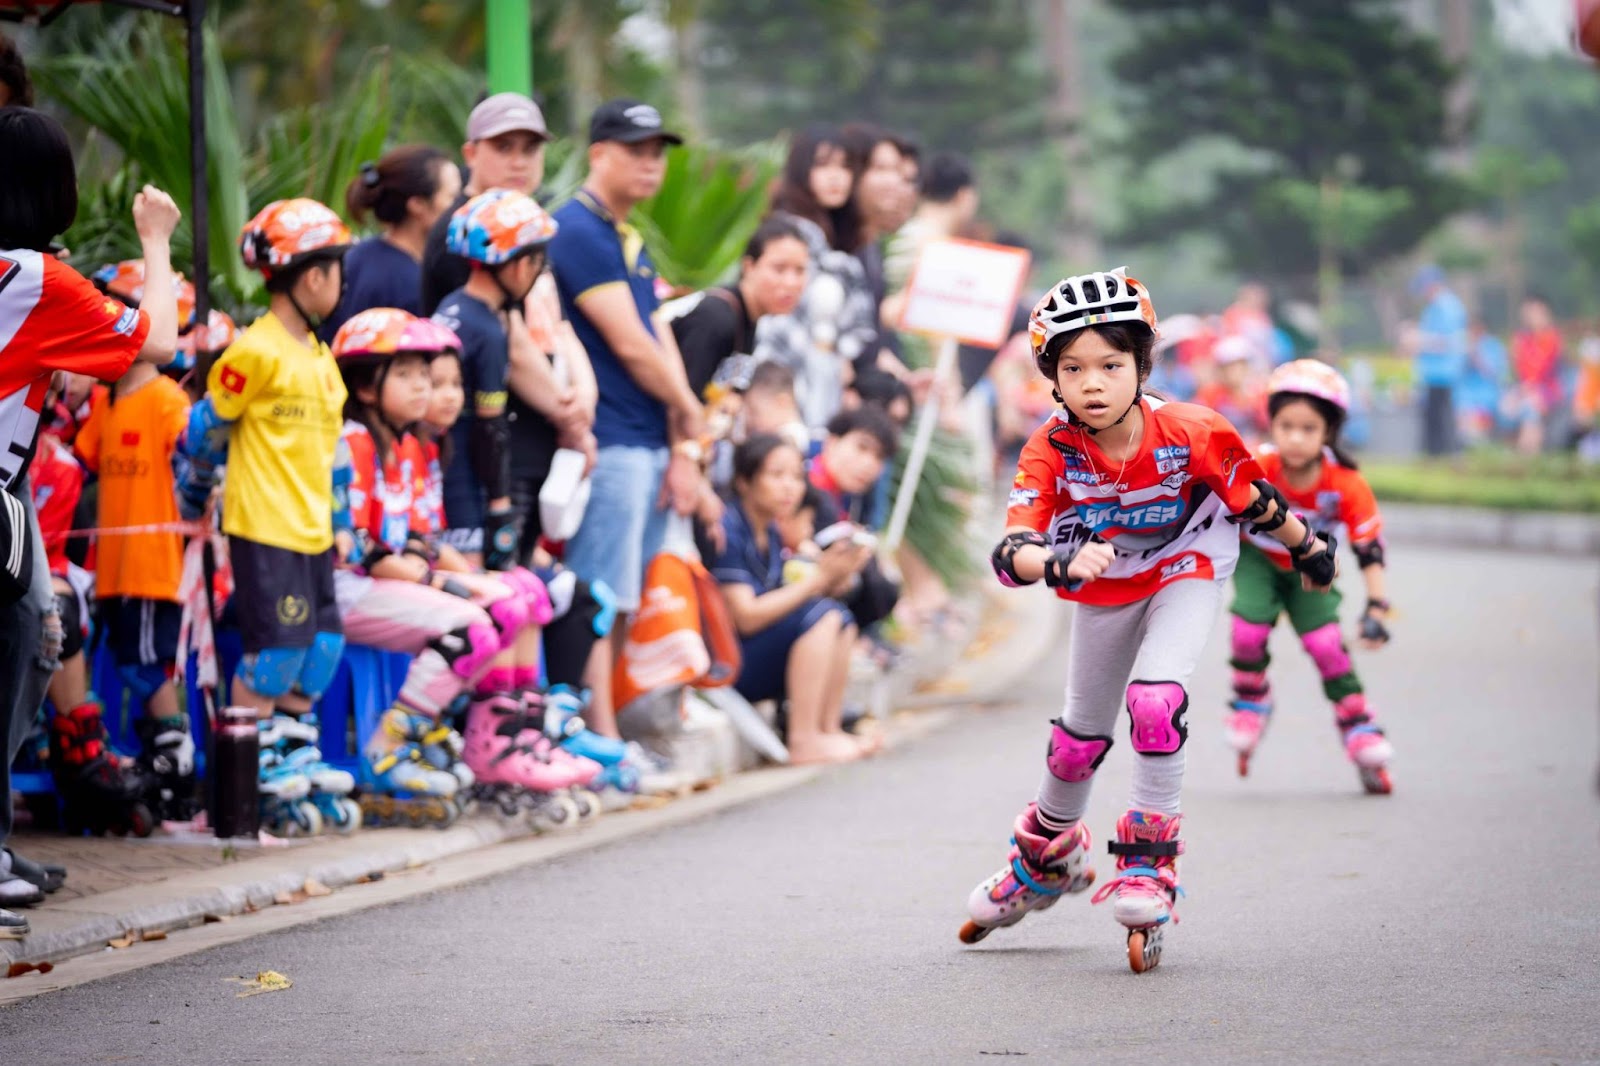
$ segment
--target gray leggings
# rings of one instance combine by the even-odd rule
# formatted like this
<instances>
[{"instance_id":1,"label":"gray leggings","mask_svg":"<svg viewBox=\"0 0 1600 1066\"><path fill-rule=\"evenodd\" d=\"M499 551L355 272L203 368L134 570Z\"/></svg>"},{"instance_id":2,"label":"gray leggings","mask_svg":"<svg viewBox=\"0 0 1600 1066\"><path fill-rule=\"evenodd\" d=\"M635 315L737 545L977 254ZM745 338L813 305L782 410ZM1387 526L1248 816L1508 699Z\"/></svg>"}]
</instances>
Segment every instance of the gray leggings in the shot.
<instances>
[{"instance_id":1,"label":"gray leggings","mask_svg":"<svg viewBox=\"0 0 1600 1066\"><path fill-rule=\"evenodd\" d=\"M52 673L41 661L42 615L55 608L55 598L44 547L32 505L29 483L25 478L15 491L27 510L35 570L29 593L16 603L0 609L0 741L5 742L4 762L0 764L0 844L10 837L13 820L10 766L31 729Z\"/></svg>"},{"instance_id":2,"label":"gray leggings","mask_svg":"<svg viewBox=\"0 0 1600 1066\"><path fill-rule=\"evenodd\" d=\"M1130 681L1187 685L1215 622L1226 582L1187 578L1168 585L1149 599L1114 607L1079 605L1075 615L1068 656L1068 678L1063 716L1066 725L1079 736L1112 736ZM1135 754L1130 803L1133 809L1170 814L1179 814L1185 753L1180 746L1172 754ZM1040 810L1055 822L1068 823L1082 819L1087 807L1093 776L1074 781L1063 780L1047 769L1037 797Z\"/></svg>"}]
</instances>

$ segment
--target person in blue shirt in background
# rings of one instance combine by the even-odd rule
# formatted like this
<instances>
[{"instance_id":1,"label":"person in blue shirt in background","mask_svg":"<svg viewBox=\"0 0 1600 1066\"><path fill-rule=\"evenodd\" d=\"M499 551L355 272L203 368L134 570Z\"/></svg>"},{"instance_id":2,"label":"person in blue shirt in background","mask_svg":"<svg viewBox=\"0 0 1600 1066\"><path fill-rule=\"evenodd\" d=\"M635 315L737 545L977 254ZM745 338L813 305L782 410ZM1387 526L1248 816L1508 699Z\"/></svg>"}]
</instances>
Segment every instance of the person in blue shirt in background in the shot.
<instances>
[{"instance_id":1,"label":"person in blue shirt in background","mask_svg":"<svg viewBox=\"0 0 1600 1066\"><path fill-rule=\"evenodd\" d=\"M1469 347L1460 386L1457 392L1458 426L1463 440L1468 446L1489 441L1494 437L1500 421L1502 397L1509 369L1509 354L1505 343L1488 331L1480 318L1474 317L1470 325Z\"/></svg>"},{"instance_id":2,"label":"person in blue shirt in background","mask_svg":"<svg viewBox=\"0 0 1600 1066\"><path fill-rule=\"evenodd\" d=\"M550 259L563 311L590 357L599 395L593 431L598 444L589 504L580 528L567 545L565 561L583 580L603 580L615 593L619 616L639 608L645 567L663 545L669 507L681 515L693 513L700 495L704 415L699 397L693 392L670 329L657 334L650 321L657 309L656 274L639 232L626 221L635 206L657 193L664 178L666 148L682 139L665 129L657 109L633 100L614 100L597 107L590 122L589 173L582 189L554 214L559 229L550 246ZM625 620L613 628L614 643L626 638Z\"/></svg>"},{"instance_id":3,"label":"person in blue shirt in background","mask_svg":"<svg viewBox=\"0 0 1600 1066\"><path fill-rule=\"evenodd\" d=\"M1468 333L1468 315L1462 301L1449 289L1444 271L1434 264L1421 267L1411 281L1410 290L1424 305L1418 324L1419 334L1415 365L1416 378L1422 390L1422 447L1425 454L1435 456L1455 454L1459 447L1456 420L1456 391L1461 383L1466 361Z\"/></svg>"}]
</instances>

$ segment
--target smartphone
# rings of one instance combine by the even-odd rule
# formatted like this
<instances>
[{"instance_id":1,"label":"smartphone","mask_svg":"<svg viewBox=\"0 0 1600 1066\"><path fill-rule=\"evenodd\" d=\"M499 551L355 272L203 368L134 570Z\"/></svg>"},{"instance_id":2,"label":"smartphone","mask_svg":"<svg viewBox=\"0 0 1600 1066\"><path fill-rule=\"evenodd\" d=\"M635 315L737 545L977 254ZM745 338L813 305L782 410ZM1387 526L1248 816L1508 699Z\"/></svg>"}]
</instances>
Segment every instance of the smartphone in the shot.
<instances>
[{"instance_id":1,"label":"smartphone","mask_svg":"<svg viewBox=\"0 0 1600 1066\"><path fill-rule=\"evenodd\" d=\"M834 544L851 539L855 536L857 529L855 525L848 521L839 521L819 531L814 535L813 539L818 548L825 550Z\"/></svg>"}]
</instances>

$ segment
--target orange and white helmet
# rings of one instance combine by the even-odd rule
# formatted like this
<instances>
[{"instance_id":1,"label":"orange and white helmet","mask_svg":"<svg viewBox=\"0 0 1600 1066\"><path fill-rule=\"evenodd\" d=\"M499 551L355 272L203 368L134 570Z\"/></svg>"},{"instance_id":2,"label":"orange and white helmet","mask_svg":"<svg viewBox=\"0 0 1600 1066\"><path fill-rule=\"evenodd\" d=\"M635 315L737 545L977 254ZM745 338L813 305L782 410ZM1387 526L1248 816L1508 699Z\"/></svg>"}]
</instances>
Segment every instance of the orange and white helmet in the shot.
<instances>
[{"instance_id":1,"label":"orange and white helmet","mask_svg":"<svg viewBox=\"0 0 1600 1066\"><path fill-rule=\"evenodd\" d=\"M1127 277L1125 266L1111 271L1091 273L1067 278L1057 283L1036 304L1029 321L1030 342L1035 360L1042 365L1049 344L1055 337L1091 326L1119 323L1142 323L1154 333L1158 332L1157 317L1147 288L1136 279Z\"/></svg>"},{"instance_id":2,"label":"orange and white helmet","mask_svg":"<svg viewBox=\"0 0 1600 1066\"><path fill-rule=\"evenodd\" d=\"M263 208L242 230L238 241L244 264L269 276L291 268L311 258L330 258L341 254L352 241L350 232L338 215L321 203L306 197L274 201Z\"/></svg>"},{"instance_id":3,"label":"orange and white helmet","mask_svg":"<svg viewBox=\"0 0 1600 1066\"><path fill-rule=\"evenodd\" d=\"M1310 396L1330 403L1342 414L1347 414L1350 406L1350 389L1344 378L1333 366L1316 359L1306 358L1289 362L1275 369L1268 378L1267 389L1270 398L1282 394L1294 394Z\"/></svg>"},{"instance_id":4,"label":"orange and white helmet","mask_svg":"<svg viewBox=\"0 0 1600 1066\"><path fill-rule=\"evenodd\" d=\"M338 331L331 346L333 355L341 367L362 365L387 361L397 353L409 350L404 342L408 331L418 320L416 316L405 310L396 308L374 308L359 313L348 320Z\"/></svg>"},{"instance_id":5,"label":"orange and white helmet","mask_svg":"<svg viewBox=\"0 0 1600 1066\"><path fill-rule=\"evenodd\" d=\"M531 197L509 190L499 189L486 192L466 202L451 216L446 235L446 248L453 254L487 267L499 266L547 245L557 233L558 223Z\"/></svg>"},{"instance_id":6,"label":"orange and white helmet","mask_svg":"<svg viewBox=\"0 0 1600 1066\"><path fill-rule=\"evenodd\" d=\"M194 366L201 353L220 353L232 344L238 333L236 324L230 316L219 310L211 309L206 326L196 326L179 336L174 360L170 367L175 370L188 370Z\"/></svg>"},{"instance_id":7,"label":"orange and white helmet","mask_svg":"<svg viewBox=\"0 0 1600 1066\"><path fill-rule=\"evenodd\" d=\"M106 265L92 275L91 280L101 291L135 307L139 306L144 299L145 265L141 258ZM173 292L177 302L178 320L180 332L188 329L194 324L197 298L194 286L180 273L173 272Z\"/></svg>"}]
</instances>

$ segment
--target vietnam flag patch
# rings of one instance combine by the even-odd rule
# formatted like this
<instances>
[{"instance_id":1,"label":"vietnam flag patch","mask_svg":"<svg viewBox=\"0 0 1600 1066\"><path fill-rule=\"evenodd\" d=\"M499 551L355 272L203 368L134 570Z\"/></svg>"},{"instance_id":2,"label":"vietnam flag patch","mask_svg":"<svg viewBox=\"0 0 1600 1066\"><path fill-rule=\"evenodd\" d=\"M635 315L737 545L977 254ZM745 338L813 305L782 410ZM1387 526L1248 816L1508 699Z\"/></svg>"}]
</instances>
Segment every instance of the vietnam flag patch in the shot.
<instances>
[{"instance_id":1,"label":"vietnam flag patch","mask_svg":"<svg viewBox=\"0 0 1600 1066\"><path fill-rule=\"evenodd\" d=\"M140 433L135 430L125 430L121 436L121 444L125 447L136 447L140 439Z\"/></svg>"},{"instance_id":2,"label":"vietnam flag patch","mask_svg":"<svg viewBox=\"0 0 1600 1066\"><path fill-rule=\"evenodd\" d=\"M219 383L224 390L236 394L242 394L248 377L237 369L232 367L225 367L219 377Z\"/></svg>"}]
</instances>

